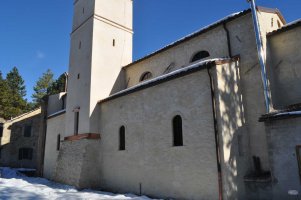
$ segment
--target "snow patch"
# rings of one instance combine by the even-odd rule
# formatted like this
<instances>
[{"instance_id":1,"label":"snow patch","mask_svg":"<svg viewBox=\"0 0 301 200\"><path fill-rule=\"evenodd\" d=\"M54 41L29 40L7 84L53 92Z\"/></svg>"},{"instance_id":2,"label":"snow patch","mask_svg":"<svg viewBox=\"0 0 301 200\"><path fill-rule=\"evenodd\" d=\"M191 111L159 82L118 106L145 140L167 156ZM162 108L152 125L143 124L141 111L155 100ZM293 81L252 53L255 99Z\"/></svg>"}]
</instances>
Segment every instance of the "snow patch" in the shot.
<instances>
[{"instance_id":1,"label":"snow patch","mask_svg":"<svg viewBox=\"0 0 301 200\"><path fill-rule=\"evenodd\" d=\"M49 118L60 114L66 112L66 109L64 109L59 111L58 111L47 116L49 117L46 118Z\"/></svg>"},{"instance_id":2,"label":"snow patch","mask_svg":"<svg viewBox=\"0 0 301 200\"><path fill-rule=\"evenodd\" d=\"M17 171L21 169L2 168L0 167L0 200L12 199L49 200L65 199L80 200L95 200L93 199L104 200L108 199L111 200L152 200L145 196L138 196L131 194L115 194L107 192L96 191L92 190L87 190L77 191L74 187L53 182L43 178L37 178L27 177L23 175ZM20 170L24 171L24 169Z\"/></svg>"},{"instance_id":3,"label":"snow patch","mask_svg":"<svg viewBox=\"0 0 301 200\"><path fill-rule=\"evenodd\" d=\"M275 116L289 115L301 115L301 111L291 111L289 112L284 112L275 114Z\"/></svg>"}]
</instances>

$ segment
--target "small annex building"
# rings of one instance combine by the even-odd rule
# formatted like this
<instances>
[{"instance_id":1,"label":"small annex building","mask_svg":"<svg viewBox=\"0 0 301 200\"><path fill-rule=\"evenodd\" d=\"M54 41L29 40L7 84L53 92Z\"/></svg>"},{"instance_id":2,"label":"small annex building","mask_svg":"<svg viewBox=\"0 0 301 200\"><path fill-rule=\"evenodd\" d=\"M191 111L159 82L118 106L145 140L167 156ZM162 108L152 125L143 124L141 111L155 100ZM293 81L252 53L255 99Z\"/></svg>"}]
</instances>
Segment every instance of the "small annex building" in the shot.
<instances>
[{"instance_id":1,"label":"small annex building","mask_svg":"<svg viewBox=\"0 0 301 200\"><path fill-rule=\"evenodd\" d=\"M186 199L287 199L289 190L301 191L300 183L301 165L301 138L299 134L301 129L301 91L299 86L301 78L301 25L300 21L287 23L278 9L256 7L263 48L270 103L266 106L251 9L232 14L139 60L132 62L132 6L133 0L75 0L70 55L70 61L67 92L49 97L48 102L44 168L43 173L46 178L81 188L93 188L116 192L129 192L161 198Z\"/></svg>"},{"instance_id":2,"label":"small annex building","mask_svg":"<svg viewBox=\"0 0 301 200\"><path fill-rule=\"evenodd\" d=\"M0 122L0 166L4 167L21 168L28 168L34 170L31 175L41 175L43 167L43 160L45 141L45 131L44 129L45 125L44 114L41 108L39 108L32 111L23 114L14 118L7 120L2 119Z\"/></svg>"}]
</instances>

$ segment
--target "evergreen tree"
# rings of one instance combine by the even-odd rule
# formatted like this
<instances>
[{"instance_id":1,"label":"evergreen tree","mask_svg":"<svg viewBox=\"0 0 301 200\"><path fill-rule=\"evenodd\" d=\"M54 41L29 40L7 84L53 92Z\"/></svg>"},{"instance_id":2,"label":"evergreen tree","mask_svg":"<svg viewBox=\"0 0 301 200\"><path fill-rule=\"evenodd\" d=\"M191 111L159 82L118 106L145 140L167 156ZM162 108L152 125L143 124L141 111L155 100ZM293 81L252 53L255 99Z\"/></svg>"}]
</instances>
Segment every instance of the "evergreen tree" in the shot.
<instances>
[{"instance_id":1,"label":"evergreen tree","mask_svg":"<svg viewBox=\"0 0 301 200\"><path fill-rule=\"evenodd\" d=\"M61 75L60 75L58 79L54 81L48 89L47 91L48 95L50 95L57 94L61 92L65 92L66 76L67 75L63 74Z\"/></svg>"},{"instance_id":2,"label":"evergreen tree","mask_svg":"<svg viewBox=\"0 0 301 200\"><path fill-rule=\"evenodd\" d=\"M53 73L48 69L39 79L36 83L36 84L33 89L34 89L35 93L32 95L33 101L34 99L35 106L39 106L42 101L42 98L47 95L48 95L48 88L50 88L54 81L53 78Z\"/></svg>"},{"instance_id":3,"label":"evergreen tree","mask_svg":"<svg viewBox=\"0 0 301 200\"><path fill-rule=\"evenodd\" d=\"M26 94L26 90L23 78L21 76L16 66L6 75L6 79L5 81L7 84L9 91L9 100L7 109L6 118L13 117L15 117L27 111L27 103L25 99L24 98Z\"/></svg>"},{"instance_id":4,"label":"evergreen tree","mask_svg":"<svg viewBox=\"0 0 301 200\"><path fill-rule=\"evenodd\" d=\"M7 119L10 117L9 111L10 103L10 98L9 94L10 94L9 88L7 83L3 78L1 70L0 73L0 117Z\"/></svg>"},{"instance_id":5,"label":"evergreen tree","mask_svg":"<svg viewBox=\"0 0 301 200\"><path fill-rule=\"evenodd\" d=\"M17 67L13 67L13 69L8 73L6 77L6 81L11 91L14 95L19 95L17 96L24 98L22 97L26 96L26 90L23 78L21 76L18 71Z\"/></svg>"}]
</instances>

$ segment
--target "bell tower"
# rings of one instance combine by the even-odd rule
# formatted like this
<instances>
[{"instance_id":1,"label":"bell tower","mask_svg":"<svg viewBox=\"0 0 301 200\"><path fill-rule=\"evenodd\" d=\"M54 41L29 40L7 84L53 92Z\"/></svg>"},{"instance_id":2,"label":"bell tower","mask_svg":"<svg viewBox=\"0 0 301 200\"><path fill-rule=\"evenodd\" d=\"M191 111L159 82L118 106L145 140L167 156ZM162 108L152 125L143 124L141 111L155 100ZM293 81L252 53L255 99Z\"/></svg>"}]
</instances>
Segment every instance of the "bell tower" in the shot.
<instances>
[{"instance_id":1,"label":"bell tower","mask_svg":"<svg viewBox=\"0 0 301 200\"><path fill-rule=\"evenodd\" d=\"M116 82L122 66L132 62L132 10L133 4L132 0L74 0L74 10L73 25L71 35L71 41L69 67L68 94L67 98L66 119L66 129L65 136L69 136L86 133L97 133L98 129L95 109L98 101L109 96Z\"/></svg>"}]
</instances>

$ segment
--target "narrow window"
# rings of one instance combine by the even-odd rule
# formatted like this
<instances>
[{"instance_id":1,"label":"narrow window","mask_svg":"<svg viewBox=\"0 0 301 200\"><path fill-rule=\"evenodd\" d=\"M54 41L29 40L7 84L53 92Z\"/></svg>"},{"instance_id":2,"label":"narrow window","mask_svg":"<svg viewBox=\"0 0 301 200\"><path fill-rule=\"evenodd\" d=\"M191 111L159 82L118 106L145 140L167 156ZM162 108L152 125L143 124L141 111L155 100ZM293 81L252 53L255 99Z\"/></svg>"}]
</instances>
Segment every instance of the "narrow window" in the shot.
<instances>
[{"instance_id":1,"label":"narrow window","mask_svg":"<svg viewBox=\"0 0 301 200\"><path fill-rule=\"evenodd\" d=\"M24 128L24 137L31 137L32 127L31 125L26 125Z\"/></svg>"},{"instance_id":2,"label":"narrow window","mask_svg":"<svg viewBox=\"0 0 301 200\"><path fill-rule=\"evenodd\" d=\"M121 151L125 150L125 127L123 126L121 126L119 132L119 150Z\"/></svg>"},{"instance_id":3,"label":"narrow window","mask_svg":"<svg viewBox=\"0 0 301 200\"><path fill-rule=\"evenodd\" d=\"M183 141L182 124L182 119L180 115L178 115L174 117L172 122L173 126L173 146L183 146Z\"/></svg>"},{"instance_id":4,"label":"narrow window","mask_svg":"<svg viewBox=\"0 0 301 200\"><path fill-rule=\"evenodd\" d=\"M19 153L18 157L19 155L19 160L32 160L33 149L31 148L21 148L19 149Z\"/></svg>"},{"instance_id":5,"label":"narrow window","mask_svg":"<svg viewBox=\"0 0 301 200\"><path fill-rule=\"evenodd\" d=\"M79 49L81 49L81 46L82 44L80 40L79 45Z\"/></svg>"},{"instance_id":6,"label":"narrow window","mask_svg":"<svg viewBox=\"0 0 301 200\"><path fill-rule=\"evenodd\" d=\"M115 46L115 39L113 39L113 46Z\"/></svg>"},{"instance_id":7,"label":"narrow window","mask_svg":"<svg viewBox=\"0 0 301 200\"><path fill-rule=\"evenodd\" d=\"M66 108L66 96L65 94L62 98L62 107L61 108L62 110Z\"/></svg>"},{"instance_id":8,"label":"narrow window","mask_svg":"<svg viewBox=\"0 0 301 200\"><path fill-rule=\"evenodd\" d=\"M274 25L274 20L275 19L271 18L271 27L275 26Z\"/></svg>"},{"instance_id":9,"label":"narrow window","mask_svg":"<svg viewBox=\"0 0 301 200\"><path fill-rule=\"evenodd\" d=\"M83 8L82 11L83 15L85 12L85 8Z\"/></svg>"},{"instance_id":10,"label":"narrow window","mask_svg":"<svg viewBox=\"0 0 301 200\"><path fill-rule=\"evenodd\" d=\"M301 181L301 145L297 145L296 148L297 161L299 170L298 169L299 173L299 177Z\"/></svg>"},{"instance_id":11,"label":"narrow window","mask_svg":"<svg viewBox=\"0 0 301 200\"><path fill-rule=\"evenodd\" d=\"M277 20L278 29L279 28L281 27L281 24L279 20Z\"/></svg>"},{"instance_id":12,"label":"narrow window","mask_svg":"<svg viewBox=\"0 0 301 200\"><path fill-rule=\"evenodd\" d=\"M141 76L139 80L141 82L149 79L152 78L152 73L150 72L144 72Z\"/></svg>"},{"instance_id":13,"label":"narrow window","mask_svg":"<svg viewBox=\"0 0 301 200\"><path fill-rule=\"evenodd\" d=\"M79 123L79 111L76 111L74 117L74 123L75 121L74 126L74 135L78 135Z\"/></svg>"},{"instance_id":14,"label":"narrow window","mask_svg":"<svg viewBox=\"0 0 301 200\"><path fill-rule=\"evenodd\" d=\"M205 51L200 51L198 52L192 57L191 62L193 62L206 58L210 56L209 52Z\"/></svg>"},{"instance_id":15,"label":"narrow window","mask_svg":"<svg viewBox=\"0 0 301 200\"><path fill-rule=\"evenodd\" d=\"M77 75L77 79L80 79L80 74L78 73Z\"/></svg>"},{"instance_id":16,"label":"narrow window","mask_svg":"<svg viewBox=\"0 0 301 200\"><path fill-rule=\"evenodd\" d=\"M0 138L3 137L3 126L0 126Z\"/></svg>"},{"instance_id":17,"label":"narrow window","mask_svg":"<svg viewBox=\"0 0 301 200\"><path fill-rule=\"evenodd\" d=\"M60 142L61 138L60 134L58 134L57 137L57 151L61 150L60 149L60 144L61 140Z\"/></svg>"},{"instance_id":18,"label":"narrow window","mask_svg":"<svg viewBox=\"0 0 301 200\"><path fill-rule=\"evenodd\" d=\"M23 149L19 149L19 156L18 154L19 160L21 160L23 159Z\"/></svg>"}]
</instances>

